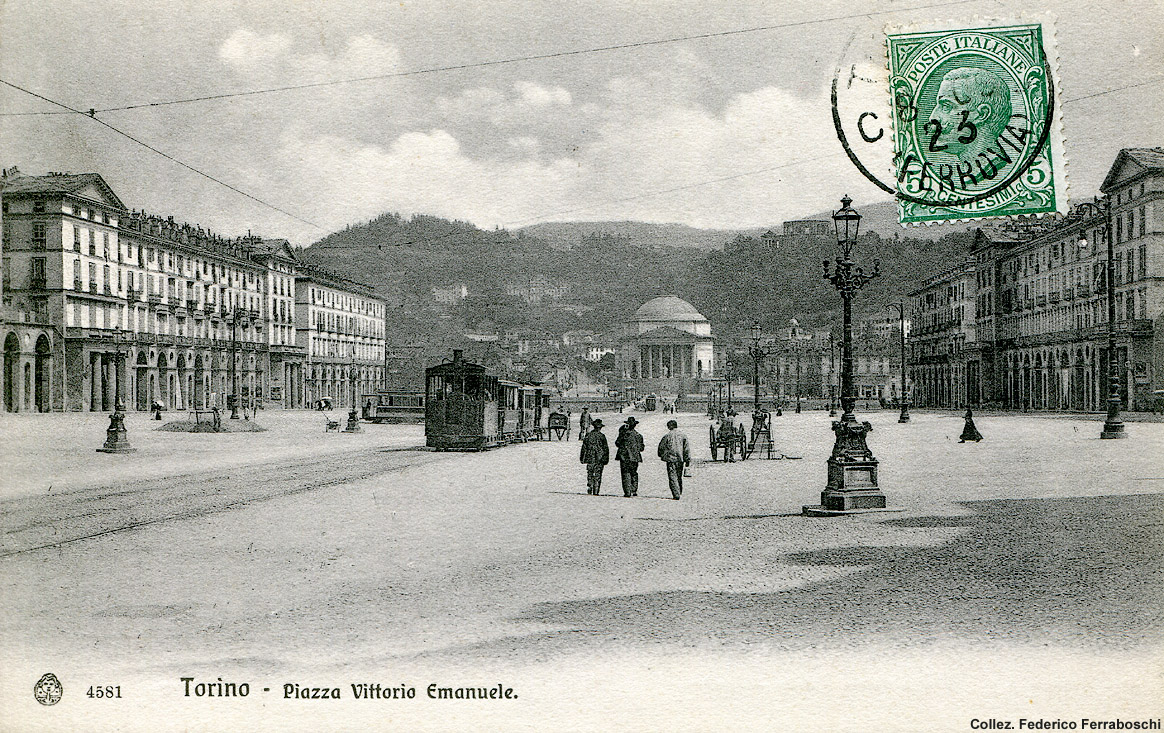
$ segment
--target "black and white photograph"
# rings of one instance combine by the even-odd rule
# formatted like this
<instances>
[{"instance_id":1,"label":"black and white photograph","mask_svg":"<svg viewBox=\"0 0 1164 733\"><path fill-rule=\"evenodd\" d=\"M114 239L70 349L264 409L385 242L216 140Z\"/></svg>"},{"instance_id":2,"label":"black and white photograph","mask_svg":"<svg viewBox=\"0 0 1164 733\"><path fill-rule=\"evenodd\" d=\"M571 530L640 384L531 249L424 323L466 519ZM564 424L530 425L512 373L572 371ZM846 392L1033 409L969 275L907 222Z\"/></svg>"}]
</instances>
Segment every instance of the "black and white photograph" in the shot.
<instances>
[{"instance_id":1,"label":"black and white photograph","mask_svg":"<svg viewBox=\"0 0 1164 733\"><path fill-rule=\"evenodd\" d=\"M0 3L0 732L307 731L780 731L818 733L1001 731L1147 731L1164 729L1164 6L1157 0L789 0L461 0L6 0Z\"/></svg>"}]
</instances>

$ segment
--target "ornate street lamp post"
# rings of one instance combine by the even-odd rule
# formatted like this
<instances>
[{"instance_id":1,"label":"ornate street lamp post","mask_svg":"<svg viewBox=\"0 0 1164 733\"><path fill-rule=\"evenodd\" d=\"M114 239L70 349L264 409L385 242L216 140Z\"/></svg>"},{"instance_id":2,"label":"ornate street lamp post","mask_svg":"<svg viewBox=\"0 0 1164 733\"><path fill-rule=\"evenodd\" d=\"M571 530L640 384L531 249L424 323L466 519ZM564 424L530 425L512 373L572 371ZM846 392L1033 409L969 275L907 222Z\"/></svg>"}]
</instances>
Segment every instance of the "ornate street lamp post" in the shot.
<instances>
[{"instance_id":1,"label":"ornate street lamp post","mask_svg":"<svg viewBox=\"0 0 1164 733\"><path fill-rule=\"evenodd\" d=\"M796 383L795 387L796 397L795 413L800 414L802 409L801 406L801 351L800 344L794 340L793 347L796 358ZM794 330L793 337L795 340L797 337Z\"/></svg>"},{"instance_id":2,"label":"ornate street lamp post","mask_svg":"<svg viewBox=\"0 0 1164 733\"><path fill-rule=\"evenodd\" d=\"M760 362L770 356L771 352L762 348L760 345L762 335L760 325L758 321L754 321L751 328L751 334L752 346L749 347L748 352L752 358L754 363L754 411L758 412L761 410L760 395Z\"/></svg>"},{"instance_id":3,"label":"ornate street lamp post","mask_svg":"<svg viewBox=\"0 0 1164 733\"><path fill-rule=\"evenodd\" d=\"M136 451L128 442L124 419L124 408L122 397L120 376L123 362L123 353L121 347L121 330L119 326L113 333L115 352L114 364L115 382L115 388L114 411L111 415L106 439L102 447L96 449L97 452L110 453L128 453Z\"/></svg>"},{"instance_id":4,"label":"ornate street lamp post","mask_svg":"<svg viewBox=\"0 0 1164 733\"><path fill-rule=\"evenodd\" d=\"M237 307L232 310L230 315L231 333L230 370L231 393L228 397L228 406L230 410L229 419L239 420L238 405L237 361L237 323L239 312Z\"/></svg>"},{"instance_id":5,"label":"ornate street lamp post","mask_svg":"<svg viewBox=\"0 0 1164 733\"><path fill-rule=\"evenodd\" d=\"M829 339L830 350L829 354L830 358L829 367L829 412L828 414L831 418L836 416L835 366L835 341L833 333L830 330Z\"/></svg>"},{"instance_id":6,"label":"ornate street lamp post","mask_svg":"<svg viewBox=\"0 0 1164 733\"><path fill-rule=\"evenodd\" d=\"M361 432L360 423L357 407L358 398L357 393L357 377L358 373L355 364L355 350L353 346L351 354L351 359L349 371L349 377L351 385L351 400L347 423L345 427L344 432L350 433Z\"/></svg>"},{"instance_id":7,"label":"ornate street lamp post","mask_svg":"<svg viewBox=\"0 0 1164 733\"><path fill-rule=\"evenodd\" d=\"M734 362L729 360L726 364L727 370L726 378L727 400L727 408L728 412L733 411L732 396L732 374L734 367Z\"/></svg>"},{"instance_id":8,"label":"ornate street lamp post","mask_svg":"<svg viewBox=\"0 0 1164 733\"><path fill-rule=\"evenodd\" d=\"M824 274L841 295L843 306L841 381L842 418L832 423L835 439L832 452L827 461L828 477L826 487L822 492L820 506L804 506L805 515L817 516L881 510L886 510L886 498L879 488L877 480L878 462L866 444L866 434L873 429L869 421L858 423L854 415L856 401L853 373L852 300L857 291L880 274L878 261L874 259L874 270L868 273L853 264L852 253L858 234L861 215L849 206L853 201L846 195L841 201L843 207L832 215L842 255L835 259L835 267L830 267L829 260L824 260Z\"/></svg>"},{"instance_id":9,"label":"ornate street lamp post","mask_svg":"<svg viewBox=\"0 0 1164 733\"><path fill-rule=\"evenodd\" d=\"M1077 206L1083 216L1102 216L1102 223L1098 229L1101 237L1105 240L1107 252L1106 274L1107 326L1107 346L1109 377L1109 395L1107 401L1107 413L1100 439L1121 439L1127 436L1121 416L1121 398L1119 361L1116 349L1116 321L1114 245L1110 224L1111 214L1111 202L1109 197L1105 197L1101 203L1083 202ZM1087 247L1088 243L1085 237L1080 237L1079 247Z\"/></svg>"},{"instance_id":10,"label":"ornate street lamp post","mask_svg":"<svg viewBox=\"0 0 1164 733\"><path fill-rule=\"evenodd\" d=\"M898 421L900 423L907 423L911 421L908 409L906 374L906 348L904 306L903 302L896 303L890 303L885 307L896 309L899 315L900 345L901 373L901 384L899 398L901 405L900 415Z\"/></svg>"}]
</instances>

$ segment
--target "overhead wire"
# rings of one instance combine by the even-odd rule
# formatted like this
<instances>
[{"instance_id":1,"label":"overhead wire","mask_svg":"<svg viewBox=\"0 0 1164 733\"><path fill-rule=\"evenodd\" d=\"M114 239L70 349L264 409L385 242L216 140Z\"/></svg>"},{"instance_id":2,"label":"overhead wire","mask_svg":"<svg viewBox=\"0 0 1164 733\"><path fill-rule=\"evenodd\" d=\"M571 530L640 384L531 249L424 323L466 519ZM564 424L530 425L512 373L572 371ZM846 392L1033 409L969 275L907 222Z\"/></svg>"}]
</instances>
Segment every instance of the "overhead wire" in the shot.
<instances>
[{"instance_id":1,"label":"overhead wire","mask_svg":"<svg viewBox=\"0 0 1164 733\"><path fill-rule=\"evenodd\" d=\"M37 98L63 108L69 112L77 114L92 120L114 132L151 151L203 177L251 200L285 215L300 222L318 229L323 229L320 225L257 197L233 185L195 167L145 142L99 118L92 114L84 112L8 81L0 78L1 83Z\"/></svg>"},{"instance_id":2,"label":"overhead wire","mask_svg":"<svg viewBox=\"0 0 1164 733\"><path fill-rule=\"evenodd\" d=\"M210 101L380 80L545 60L649 47L698 40L725 37L849 20L855 17L870 17L919 10L928 10L974 2L979 0L945 0L947 1L904 8L896 8L845 15L815 18L768 25L703 33L553 52L393 72L348 78L247 90L95 109L93 113L117 112ZM13 114L36 114L32 113L8 113Z\"/></svg>"}]
</instances>

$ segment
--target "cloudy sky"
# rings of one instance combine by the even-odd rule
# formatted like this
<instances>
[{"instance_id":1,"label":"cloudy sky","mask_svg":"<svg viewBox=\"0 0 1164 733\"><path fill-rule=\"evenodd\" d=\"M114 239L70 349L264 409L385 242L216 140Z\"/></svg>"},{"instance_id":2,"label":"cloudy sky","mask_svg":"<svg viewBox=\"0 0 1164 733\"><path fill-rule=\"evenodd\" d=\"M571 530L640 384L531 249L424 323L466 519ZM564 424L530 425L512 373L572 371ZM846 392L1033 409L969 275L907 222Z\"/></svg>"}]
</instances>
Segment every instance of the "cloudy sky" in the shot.
<instances>
[{"instance_id":1,"label":"cloudy sky","mask_svg":"<svg viewBox=\"0 0 1164 733\"><path fill-rule=\"evenodd\" d=\"M23 115L61 109L9 87L0 87L0 161L28 173L100 171L129 206L169 215L230 235L250 230L306 245L328 232L387 211L427 213L510 229L540 221L627 219L727 228L765 225L831 208L846 191L860 204L888 197L859 175L842 153L830 120L829 86L838 68L859 80L884 74L882 42L886 25L949 19L973 26L975 16L1010 17L1049 10L1055 18L1063 124L1072 194L1091 195L1120 147L1164 145L1164 8L1152 0L1106 3L919 0L778 2L685 0L428 2L215 0L176 2L9 0L0 4L0 78L78 109L102 109L252 90L459 66L463 68L231 98L98 113L100 119L146 143L291 214L286 215L229 190L77 114ZM706 34L710 37L483 66L479 63Z\"/></svg>"}]
</instances>

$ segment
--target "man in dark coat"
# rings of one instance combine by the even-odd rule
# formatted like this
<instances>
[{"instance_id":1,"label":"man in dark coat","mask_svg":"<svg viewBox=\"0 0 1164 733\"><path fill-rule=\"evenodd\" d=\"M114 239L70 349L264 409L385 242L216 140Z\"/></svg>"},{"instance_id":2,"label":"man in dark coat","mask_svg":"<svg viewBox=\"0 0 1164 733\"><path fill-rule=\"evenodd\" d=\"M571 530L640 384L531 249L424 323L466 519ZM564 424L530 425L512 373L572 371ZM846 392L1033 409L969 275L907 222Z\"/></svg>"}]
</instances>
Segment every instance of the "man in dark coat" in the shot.
<instances>
[{"instance_id":1,"label":"man in dark coat","mask_svg":"<svg viewBox=\"0 0 1164 733\"><path fill-rule=\"evenodd\" d=\"M590 426L590 430L582 441L580 456L580 462L587 465L587 474L588 494L599 495L603 469L609 461L609 449L606 437L601 431L603 424L601 419L594 419Z\"/></svg>"},{"instance_id":2,"label":"man in dark coat","mask_svg":"<svg viewBox=\"0 0 1164 733\"><path fill-rule=\"evenodd\" d=\"M638 486L638 469L642 459L642 453L645 447L642 435L635 430L638 421L632 416L627 419L615 442L616 448L616 460L620 462L620 468L624 497L632 497L637 496Z\"/></svg>"}]
</instances>

